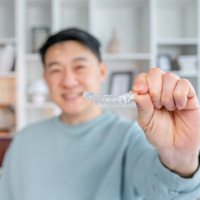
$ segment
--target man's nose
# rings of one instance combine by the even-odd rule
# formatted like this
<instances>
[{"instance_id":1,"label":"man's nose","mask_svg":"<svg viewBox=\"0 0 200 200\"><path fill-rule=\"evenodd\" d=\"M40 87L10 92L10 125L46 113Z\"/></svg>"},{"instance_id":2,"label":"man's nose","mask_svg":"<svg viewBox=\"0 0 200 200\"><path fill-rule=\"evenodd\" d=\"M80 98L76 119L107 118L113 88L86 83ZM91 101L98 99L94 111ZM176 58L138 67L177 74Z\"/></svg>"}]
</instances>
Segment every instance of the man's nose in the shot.
<instances>
[{"instance_id":1,"label":"man's nose","mask_svg":"<svg viewBox=\"0 0 200 200\"><path fill-rule=\"evenodd\" d=\"M66 87L71 87L76 86L78 82L76 74L69 70L67 70L63 72L63 74L62 85Z\"/></svg>"}]
</instances>

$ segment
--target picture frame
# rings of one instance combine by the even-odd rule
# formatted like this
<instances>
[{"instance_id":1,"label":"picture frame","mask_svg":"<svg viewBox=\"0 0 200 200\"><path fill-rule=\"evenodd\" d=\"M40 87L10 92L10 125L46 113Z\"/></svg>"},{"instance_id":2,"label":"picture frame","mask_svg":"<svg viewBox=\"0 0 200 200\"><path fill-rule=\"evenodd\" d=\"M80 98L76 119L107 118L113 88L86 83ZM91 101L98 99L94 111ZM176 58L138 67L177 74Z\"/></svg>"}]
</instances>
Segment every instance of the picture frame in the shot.
<instances>
[{"instance_id":1,"label":"picture frame","mask_svg":"<svg viewBox=\"0 0 200 200\"><path fill-rule=\"evenodd\" d=\"M163 70L166 71L170 71L172 68L172 58L170 54L164 53L162 53L158 55L157 66Z\"/></svg>"},{"instance_id":2,"label":"picture frame","mask_svg":"<svg viewBox=\"0 0 200 200\"><path fill-rule=\"evenodd\" d=\"M43 44L50 34L50 28L48 27L38 26L40 27L33 27L32 30L32 52L34 53L38 53L38 51L40 48L42 44Z\"/></svg>"},{"instance_id":3,"label":"picture frame","mask_svg":"<svg viewBox=\"0 0 200 200\"><path fill-rule=\"evenodd\" d=\"M114 95L120 95L129 92L131 88L134 75L134 72L132 71L122 71L118 72L112 72L110 76L109 90L109 94Z\"/></svg>"}]
</instances>

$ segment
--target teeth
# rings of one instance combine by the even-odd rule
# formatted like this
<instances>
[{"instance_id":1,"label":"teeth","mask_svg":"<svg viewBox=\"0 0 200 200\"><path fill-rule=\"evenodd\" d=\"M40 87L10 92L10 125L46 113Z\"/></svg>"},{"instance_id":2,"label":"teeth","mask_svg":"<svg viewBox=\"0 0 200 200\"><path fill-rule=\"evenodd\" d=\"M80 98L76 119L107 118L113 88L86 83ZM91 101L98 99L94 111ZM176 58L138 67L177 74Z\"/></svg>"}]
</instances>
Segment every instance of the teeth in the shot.
<instances>
[{"instance_id":1,"label":"teeth","mask_svg":"<svg viewBox=\"0 0 200 200\"><path fill-rule=\"evenodd\" d=\"M66 98L75 98L80 96L80 94L63 94L63 97Z\"/></svg>"}]
</instances>

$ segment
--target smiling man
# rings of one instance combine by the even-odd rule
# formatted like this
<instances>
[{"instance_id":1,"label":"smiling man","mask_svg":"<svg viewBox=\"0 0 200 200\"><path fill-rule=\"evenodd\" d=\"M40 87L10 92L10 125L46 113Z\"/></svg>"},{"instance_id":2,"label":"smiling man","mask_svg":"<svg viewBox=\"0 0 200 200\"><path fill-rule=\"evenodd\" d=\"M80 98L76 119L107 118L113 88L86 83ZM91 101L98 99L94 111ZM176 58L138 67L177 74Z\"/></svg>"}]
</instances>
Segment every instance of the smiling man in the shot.
<instances>
[{"instance_id":1,"label":"smiling man","mask_svg":"<svg viewBox=\"0 0 200 200\"><path fill-rule=\"evenodd\" d=\"M107 69L104 63L100 62L94 54L84 45L76 41L71 40L61 43L57 43L53 46L49 47L45 55L45 78L49 86L51 96L53 101L55 101L61 108L64 111L61 117L62 121L69 122L73 124L79 122L88 120L93 118L100 114L101 111L99 107L93 105L83 98L83 91L93 91L98 93L100 90L100 85L105 79L107 73Z\"/></svg>"},{"instance_id":2,"label":"smiling man","mask_svg":"<svg viewBox=\"0 0 200 200\"><path fill-rule=\"evenodd\" d=\"M200 195L200 176L199 161L200 139L200 110L197 96L190 82L171 73L167 73L158 68L152 68L146 73L138 74L133 84L132 91L137 94L135 99L138 111L138 122L124 119L94 105L82 96L85 91L99 93L102 84L105 80L107 75L107 68L101 58L99 41L89 33L76 28L70 28L57 33L48 38L40 50L42 61L44 65L44 77L49 87L51 98L62 110L62 115L30 125L19 132L15 137L4 160L3 171L0 181L0 199L6 200L90 200L196 200Z\"/></svg>"}]
</instances>

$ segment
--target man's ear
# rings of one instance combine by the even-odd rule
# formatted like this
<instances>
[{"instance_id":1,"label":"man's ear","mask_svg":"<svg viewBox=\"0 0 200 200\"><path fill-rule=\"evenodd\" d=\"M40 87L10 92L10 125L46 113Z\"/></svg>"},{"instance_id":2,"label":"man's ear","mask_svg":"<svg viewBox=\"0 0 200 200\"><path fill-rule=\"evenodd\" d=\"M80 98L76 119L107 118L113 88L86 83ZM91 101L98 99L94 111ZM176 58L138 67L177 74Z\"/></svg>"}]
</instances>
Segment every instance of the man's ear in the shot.
<instances>
[{"instance_id":1,"label":"man's ear","mask_svg":"<svg viewBox=\"0 0 200 200\"><path fill-rule=\"evenodd\" d=\"M107 65L103 62L100 63L100 67L101 81L104 82L105 81L108 75L108 69Z\"/></svg>"}]
</instances>

